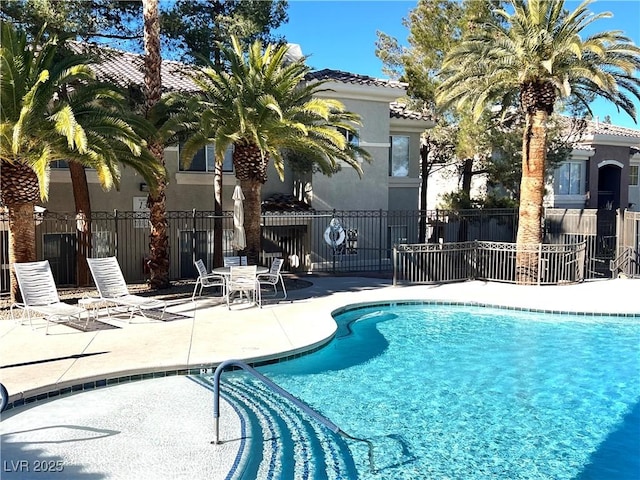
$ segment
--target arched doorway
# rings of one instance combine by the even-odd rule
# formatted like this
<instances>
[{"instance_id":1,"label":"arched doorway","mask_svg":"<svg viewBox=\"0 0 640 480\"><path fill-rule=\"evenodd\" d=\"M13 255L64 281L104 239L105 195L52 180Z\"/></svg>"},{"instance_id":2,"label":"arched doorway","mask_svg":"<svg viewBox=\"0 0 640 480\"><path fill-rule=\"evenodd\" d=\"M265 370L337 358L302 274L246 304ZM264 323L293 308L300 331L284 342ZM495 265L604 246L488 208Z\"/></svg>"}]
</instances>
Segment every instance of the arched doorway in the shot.
<instances>
[{"instance_id":1,"label":"arched doorway","mask_svg":"<svg viewBox=\"0 0 640 480\"><path fill-rule=\"evenodd\" d=\"M617 162L603 162L599 164L598 177L598 209L617 210L620 206L620 189L622 165Z\"/></svg>"}]
</instances>

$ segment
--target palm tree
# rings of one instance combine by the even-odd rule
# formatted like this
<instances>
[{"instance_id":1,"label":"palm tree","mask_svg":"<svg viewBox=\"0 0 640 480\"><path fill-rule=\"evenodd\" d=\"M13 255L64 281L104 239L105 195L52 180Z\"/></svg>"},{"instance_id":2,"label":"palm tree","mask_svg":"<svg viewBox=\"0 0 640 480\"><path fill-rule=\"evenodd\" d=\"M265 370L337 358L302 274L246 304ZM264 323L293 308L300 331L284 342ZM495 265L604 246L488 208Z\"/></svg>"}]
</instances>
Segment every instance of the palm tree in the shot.
<instances>
[{"instance_id":1,"label":"palm tree","mask_svg":"<svg viewBox=\"0 0 640 480\"><path fill-rule=\"evenodd\" d=\"M151 273L150 280L150 287L157 289L168 288L170 284L169 279L169 263L168 226L166 214L166 181L164 175L157 178L158 188L151 192L148 197L148 205L150 209L150 222L151 226L150 243L149 268ZM160 102L162 94L160 38L160 31L157 0L143 0L144 38L144 50L145 114L150 117L155 106ZM149 138L149 148L155 158L158 165L164 171L164 145L156 133Z\"/></svg>"},{"instance_id":2,"label":"palm tree","mask_svg":"<svg viewBox=\"0 0 640 480\"><path fill-rule=\"evenodd\" d=\"M592 0L586 0L572 12L565 10L563 0L511 0L512 12L500 9L494 11L496 17L478 28L471 29L472 33L447 54L440 74L443 80L437 91L437 100L440 106L470 107L478 117L486 107L501 101L503 108L517 103L525 116L523 139L521 191L517 239L516 280L520 283L536 283L538 275L538 256L524 254L525 245L538 244L543 240L541 222L545 176L547 121L558 100L571 97L587 106L598 95L612 102L636 120L636 111L629 94L640 99L640 80L637 75L640 64L640 49L619 31L603 32L582 38L585 29L598 19L610 17L610 13L592 14L586 8Z\"/></svg>"},{"instance_id":3,"label":"palm tree","mask_svg":"<svg viewBox=\"0 0 640 480\"><path fill-rule=\"evenodd\" d=\"M9 211L9 264L36 260L34 206L38 200L46 201L48 194L50 163L59 160L76 162L96 169L103 188L108 189L118 185L120 173L119 163L129 164L142 174L154 189L156 176L162 172L151 159L142 139L130 124L123 120L126 115L121 106L126 103L122 94L111 85L97 82L90 67L91 59L83 55L69 54L57 38L45 40L40 36L29 42L25 33L17 30L9 22L2 22L0 54L0 168L1 201ZM11 294L14 299L18 290L13 271L11 277Z\"/></svg>"},{"instance_id":4,"label":"palm tree","mask_svg":"<svg viewBox=\"0 0 640 480\"><path fill-rule=\"evenodd\" d=\"M202 91L202 95L191 99L187 107L191 114L191 124L185 123L185 130L188 138L181 153L181 161L188 164L198 150L208 143L214 143L216 162L221 163L228 148L233 145L233 163L236 177L239 181L245 196L245 227L247 243L245 254L256 263L261 247L261 189L267 178L267 168L272 158L277 172L283 178L286 152L295 152L318 166L323 173L331 174L337 170L337 161L344 161L361 173L360 161L370 159L367 152L347 141L346 132L356 137L355 125L359 123L359 116L345 110L345 106L336 100L317 98L317 94L322 88L322 82L305 83L305 77L311 71L302 60L287 64L284 59L289 47L263 46L259 41L252 44L245 53L237 39L232 37L232 46L223 50L223 57L227 64L226 70L210 67L203 69L202 74L194 79Z\"/></svg>"}]
</instances>

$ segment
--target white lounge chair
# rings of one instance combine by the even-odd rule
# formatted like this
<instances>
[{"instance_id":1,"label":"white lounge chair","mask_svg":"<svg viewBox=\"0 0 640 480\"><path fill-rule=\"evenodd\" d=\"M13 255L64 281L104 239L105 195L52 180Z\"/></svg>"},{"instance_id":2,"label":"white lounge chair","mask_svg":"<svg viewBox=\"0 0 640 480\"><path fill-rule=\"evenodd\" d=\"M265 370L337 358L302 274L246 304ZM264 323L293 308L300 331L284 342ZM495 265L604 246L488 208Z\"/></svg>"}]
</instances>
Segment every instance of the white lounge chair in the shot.
<instances>
[{"instance_id":1,"label":"white lounge chair","mask_svg":"<svg viewBox=\"0 0 640 480\"><path fill-rule=\"evenodd\" d=\"M144 310L152 309L157 310L161 308L162 312L160 318L164 315L166 308L166 302L151 298L130 294L117 259L114 257L107 257L103 258L86 258L97 289L101 299L106 302L114 304L118 307L123 307L130 313L129 322L136 312L145 317Z\"/></svg>"},{"instance_id":2,"label":"white lounge chair","mask_svg":"<svg viewBox=\"0 0 640 480\"><path fill-rule=\"evenodd\" d=\"M49 260L36 262L14 263L14 269L22 297L22 303L13 304L10 309L12 318L14 318L14 308L23 309L23 319L25 314L29 320L29 325L33 328L31 319L33 314L43 317L47 320L45 334L48 334L48 329L50 322L61 323L65 320L70 321L74 319L80 320L82 315L87 313L84 308L64 303L60 301L55 282L50 267Z\"/></svg>"},{"instance_id":3,"label":"white lounge chair","mask_svg":"<svg viewBox=\"0 0 640 480\"><path fill-rule=\"evenodd\" d=\"M195 285L192 297L192 302L195 298L196 294L201 295L203 288L214 287L220 287L222 295L223 297L225 294L225 284L226 284L224 276L213 273L208 273L203 261L200 259L194 262L199 275Z\"/></svg>"},{"instance_id":4,"label":"white lounge chair","mask_svg":"<svg viewBox=\"0 0 640 480\"><path fill-rule=\"evenodd\" d=\"M264 274L257 274L257 280L260 286L264 285L273 287L274 290L273 297L277 296L277 286L279 282L282 286L283 294L284 294L283 299L287 299L287 294L284 282L281 273L281 269L284 262L283 258L275 258L272 263L269 272ZM262 305L261 301L262 299L262 294L260 294L260 308Z\"/></svg>"},{"instance_id":5,"label":"white lounge chair","mask_svg":"<svg viewBox=\"0 0 640 480\"><path fill-rule=\"evenodd\" d=\"M239 292L241 296L245 294L256 303L260 303L260 289L256 278L257 268L256 264L251 266L231 266L228 280L226 286L226 296L228 309L230 309L230 303L231 295L235 292Z\"/></svg>"}]
</instances>

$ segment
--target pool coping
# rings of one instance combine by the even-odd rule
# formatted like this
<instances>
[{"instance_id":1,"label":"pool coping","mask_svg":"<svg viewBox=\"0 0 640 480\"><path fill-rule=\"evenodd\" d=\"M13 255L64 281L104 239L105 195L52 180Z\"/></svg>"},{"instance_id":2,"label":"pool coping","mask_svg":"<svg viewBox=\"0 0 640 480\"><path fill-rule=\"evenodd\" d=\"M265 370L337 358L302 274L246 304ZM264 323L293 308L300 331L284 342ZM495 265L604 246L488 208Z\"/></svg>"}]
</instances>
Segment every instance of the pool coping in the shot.
<instances>
[{"instance_id":1,"label":"pool coping","mask_svg":"<svg viewBox=\"0 0 640 480\"><path fill-rule=\"evenodd\" d=\"M588 311L559 310L553 309L540 309L536 308L515 306L493 303L488 303L476 301L434 300L405 299L407 300L386 300L361 302L343 306L331 312L333 316L348 312L375 306L428 305L455 306L464 306L490 308L512 311L517 311L546 314L561 315L609 317L636 318L640 318L640 312L614 312L608 313Z\"/></svg>"},{"instance_id":2,"label":"pool coping","mask_svg":"<svg viewBox=\"0 0 640 480\"><path fill-rule=\"evenodd\" d=\"M53 399L64 395L136 381L178 375L195 375L212 373L221 362L214 362L195 365L177 365L172 368L163 367L153 368L137 368L112 372L111 376L90 376L61 383L57 385L44 385L32 390L11 395L4 411L32 404L39 401ZM640 312L612 312L608 313L565 309L545 309L476 301L469 301L407 298L403 299L382 300L355 302L343 305L329 312L333 320L336 315L348 312L373 307L412 305L463 306L558 315L566 315L594 317L640 318ZM256 367L286 361L316 352L331 342L337 330L330 335L312 344L275 354L252 358L241 359L251 366Z\"/></svg>"},{"instance_id":3,"label":"pool coping","mask_svg":"<svg viewBox=\"0 0 640 480\"><path fill-rule=\"evenodd\" d=\"M46 385L32 390L11 395L2 413L13 409L35 404L40 401L55 399L62 396L132 382L174 376L186 376L206 374L213 374L220 362L215 363L203 364L196 366L178 366L166 370L163 366L158 369L135 369L112 372L114 376L93 376L72 380L55 385ZM283 352L284 356L269 355L261 358L247 359L243 361L253 367L257 367L287 361L316 352L331 342L336 332L331 336L304 348L299 348L289 352Z\"/></svg>"}]
</instances>

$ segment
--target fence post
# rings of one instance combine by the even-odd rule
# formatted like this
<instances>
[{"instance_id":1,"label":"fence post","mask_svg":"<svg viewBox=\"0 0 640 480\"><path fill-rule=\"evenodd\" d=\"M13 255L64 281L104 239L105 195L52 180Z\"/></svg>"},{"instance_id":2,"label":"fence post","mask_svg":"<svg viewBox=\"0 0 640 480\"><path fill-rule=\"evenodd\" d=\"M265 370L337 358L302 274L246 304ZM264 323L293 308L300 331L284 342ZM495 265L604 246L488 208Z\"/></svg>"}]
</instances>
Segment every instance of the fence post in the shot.
<instances>
[{"instance_id":1,"label":"fence post","mask_svg":"<svg viewBox=\"0 0 640 480\"><path fill-rule=\"evenodd\" d=\"M472 270L473 280L476 280L478 277L478 266L479 248L480 248L478 240L474 240L473 243L471 255L472 261Z\"/></svg>"},{"instance_id":2,"label":"fence post","mask_svg":"<svg viewBox=\"0 0 640 480\"><path fill-rule=\"evenodd\" d=\"M191 240L191 244L192 262L195 266L196 258L196 210L194 207L192 210L192 223ZM208 264L207 260L205 257L204 261Z\"/></svg>"},{"instance_id":3,"label":"fence post","mask_svg":"<svg viewBox=\"0 0 640 480\"><path fill-rule=\"evenodd\" d=\"M379 222L378 220L379 227L378 258L378 271L382 271L382 260L383 243L382 233L383 235L382 229L383 231L382 222L382 209L379 209Z\"/></svg>"},{"instance_id":4,"label":"fence post","mask_svg":"<svg viewBox=\"0 0 640 480\"><path fill-rule=\"evenodd\" d=\"M623 228L625 212L621 209L617 209L616 222L616 258L618 258L622 252L623 246L626 245L625 238L625 229Z\"/></svg>"},{"instance_id":5,"label":"fence post","mask_svg":"<svg viewBox=\"0 0 640 480\"><path fill-rule=\"evenodd\" d=\"M539 287L541 285L542 271L542 243L538 243L538 276L537 283Z\"/></svg>"},{"instance_id":6,"label":"fence post","mask_svg":"<svg viewBox=\"0 0 640 480\"><path fill-rule=\"evenodd\" d=\"M393 246L392 256L393 268L393 280L392 285L395 286L397 285L397 249L395 243Z\"/></svg>"},{"instance_id":7,"label":"fence post","mask_svg":"<svg viewBox=\"0 0 640 480\"><path fill-rule=\"evenodd\" d=\"M334 245L332 248L332 273L335 274L336 272L336 258L335 243L334 241ZM336 209L334 208L332 212L332 220L335 218L336 214ZM331 221L329 225L332 225Z\"/></svg>"},{"instance_id":8,"label":"fence post","mask_svg":"<svg viewBox=\"0 0 640 480\"><path fill-rule=\"evenodd\" d=\"M118 210L114 209L114 255L117 259L118 257L118 243L119 245L118 238Z\"/></svg>"}]
</instances>

